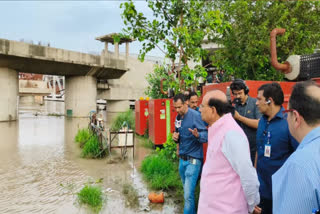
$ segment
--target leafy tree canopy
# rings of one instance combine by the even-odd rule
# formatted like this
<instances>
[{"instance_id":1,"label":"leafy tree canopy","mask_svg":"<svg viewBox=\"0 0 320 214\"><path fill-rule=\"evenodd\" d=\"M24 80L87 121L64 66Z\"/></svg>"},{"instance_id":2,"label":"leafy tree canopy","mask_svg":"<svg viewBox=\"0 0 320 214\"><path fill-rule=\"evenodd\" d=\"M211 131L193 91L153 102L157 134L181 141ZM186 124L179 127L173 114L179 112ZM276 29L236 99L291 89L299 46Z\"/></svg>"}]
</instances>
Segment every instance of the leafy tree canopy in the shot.
<instances>
[{"instance_id":1,"label":"leafy tree canopy","mask_svg":"<svg viewBox=\"0 0 320 214\"><path fill-rule=\"evenodd\" d=\"M320 40L320 1L288 1L284 0L264 1L242 0L231 1L219 0L214 0L215 8L219 8L224 15L224 19L231 24L231 28L224 32L222 37L218 38L216 42L223 45L224 48L216 51L212 59L215 66L226 71L230 75L244 79L261 80L282 80L283 75L278 72L271 66L270 57L270 41L269 36L271 31L275 28L286 28L286 33L282 36L278 36L277 41L277 49L279 63L285 61L289 55L301 55L313 53Z\"/></svg>"},{"instance_id":2,"label":"leafy tree canopy","mask_svg":"<svg viewBox=\"0 0 320 214\"><path fill-rule=\"evenodd\" d=\"M140 51L139 58L142 62L146 54L153 49L157 47L170 59L171 65L166 72L167 81L172 85L176 92L191 87L197 86L197 77L206 77L205 69L200 66L191 69L188 64L191 60L199 64L202 57L207 57L207 52L201 46L204 39L211 40L221 35L230 26L224 21L223 14L218 10L213 10L213 6L212 1L194 0L146 0L150 9L152 10L154 19L148 20L143 13L138 12L132 0L131 0L120 5L123 10L122 17L126 26L124 32L143 43Z\"/></svg>"}]
</instances>

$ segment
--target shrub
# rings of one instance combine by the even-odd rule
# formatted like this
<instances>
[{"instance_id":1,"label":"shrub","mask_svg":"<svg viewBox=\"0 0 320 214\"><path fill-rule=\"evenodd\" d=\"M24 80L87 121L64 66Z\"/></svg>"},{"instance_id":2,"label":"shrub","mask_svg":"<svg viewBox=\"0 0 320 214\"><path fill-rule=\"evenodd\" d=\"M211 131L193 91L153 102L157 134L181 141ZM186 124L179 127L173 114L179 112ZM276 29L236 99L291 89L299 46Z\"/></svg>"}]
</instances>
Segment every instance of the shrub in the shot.
<instances>
[{"instance_id":1,"label":"shrub","mask_svg":"<svg viewBox=\"0 0 320 214\"><path fill-rule=\"evenodd\" d=\"M182 184L178 173L178 165L161 155L157 154L155 155L147 156L143 161L141 165L141 171L143 174L145 179L150 182L150 184L151 188L159 190L160 189L166 190L182 188Z\"/></svg>"},{"instance_id":2,"label":"shrub","mask_svg":"<svg viewBox=\"0 0 320 214\"><path fill-rule=\"evenodd\" d=\"M159 153L159 155L164 156L166 158L168 158L173 161L177 161L178 159L177 152L176 154L177 149L177 145L173 139L172 138L172 134L171 134L167 137L167 141L163 144L163 148L161 149L157 148L157 150Z\"/></svg>"},{"instance_id":3,"label":"shrub","mask_svg":"<svg viewBox=\"0 0 320 214\"><path fill-rule=\"evenodd\" d=\"M101 153L100 146L98 139L99 138L95 135L89 138L89 139L84 145L82 150L81 157L86 158L94 158L101 157Z\"/></svg>"},{"instance_id":4,"label":"shrub","mask_svg":"<svg viewBox=\"0 0 320 214\"><path fill-rule=\"evenodd\" d=\"M80 129L75 137L75 142L80 144L78 145L82 148L84 145L89 139L92 134L89 129L85 128L84 129Z\"/></svg>"},{"instance_id":5,"label":"shrub","mask_svg":"<svg viewBox=\"0 0 320 214\"><path fill-rule=\"evenodd\" d=\"M125 112L119 113L113 122L111 126L111 130L115 131L119 131L123 126L125 122L126 123L128 124L130 129L134 130L135 128L135 119L134 112L130 109Z\"/></svg>"},{"instance_id":6,"label":"shrub","mask_svg":"<svg viewBox=\"0 0 320 214\"><path fill-rule=\"evenodd\" d=\"M102 187L89 185L87 184L86 186L81 189L79 193L77 193L77 197L80 204L85 204L92 208L94 212L99 212L101 209L102 208L103 196L101 188Z\"/></svg>"}]
</instances>

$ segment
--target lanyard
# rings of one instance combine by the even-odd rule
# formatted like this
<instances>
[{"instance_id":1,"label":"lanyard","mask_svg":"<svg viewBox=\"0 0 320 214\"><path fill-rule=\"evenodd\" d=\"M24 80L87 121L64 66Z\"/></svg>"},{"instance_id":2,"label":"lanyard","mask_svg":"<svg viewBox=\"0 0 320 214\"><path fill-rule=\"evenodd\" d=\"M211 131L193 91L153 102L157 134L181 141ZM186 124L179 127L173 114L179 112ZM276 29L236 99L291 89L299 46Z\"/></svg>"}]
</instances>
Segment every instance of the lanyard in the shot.
<instances>
[{"instance_id":1,"label":"lanyard","mask_svg":"<svg viewBox=\"0 0 320 214\"><path fill-rule=\"evenodd\" d=\"M267 144L270 144L271 132L269 130L267 133Z\"/></svg>"}]
</instances>

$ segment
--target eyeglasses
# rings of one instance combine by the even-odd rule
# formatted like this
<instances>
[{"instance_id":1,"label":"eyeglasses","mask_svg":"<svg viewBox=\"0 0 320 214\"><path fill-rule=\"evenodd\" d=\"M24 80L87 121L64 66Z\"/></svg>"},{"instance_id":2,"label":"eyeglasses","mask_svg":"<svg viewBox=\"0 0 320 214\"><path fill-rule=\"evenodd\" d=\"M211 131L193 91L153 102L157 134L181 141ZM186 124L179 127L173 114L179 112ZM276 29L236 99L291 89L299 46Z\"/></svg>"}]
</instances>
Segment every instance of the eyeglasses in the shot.
<instances>
[{"instance_id":1,"label":"eyeglasses","mask_svg":"<svg viewBox=\"0 0 320 214\"><path fill-rule=\"evenodd\" d=\"M282 111L282 114L284 114L295 111L295 109L290 109Z\"/></svg>"}]
</instances>

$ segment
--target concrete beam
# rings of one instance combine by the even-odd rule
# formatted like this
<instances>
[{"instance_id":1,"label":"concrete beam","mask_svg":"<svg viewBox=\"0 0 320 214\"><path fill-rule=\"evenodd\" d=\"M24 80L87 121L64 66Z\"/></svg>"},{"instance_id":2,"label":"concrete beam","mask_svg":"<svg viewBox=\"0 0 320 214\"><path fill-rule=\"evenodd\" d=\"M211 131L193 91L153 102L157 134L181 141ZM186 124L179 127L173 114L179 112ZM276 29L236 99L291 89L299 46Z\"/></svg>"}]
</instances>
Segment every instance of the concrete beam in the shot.
<instances>
[{"instance_id":1,"label":"concrete beam","mask_svg":"<svg viewBox=\"0 0 320 214\"><path fill-rule=\"evenodd\" d=\"M67 116L78 117L88 117L91 110L92 111L96 111L97 89L97 81L95 77L89 76L80 76L76 77L66 77L65 94L65 113Z\"/></svg>"},{"instance_id":2,"label":"concrete beam","mask_svg":"<svg viewBox=\"0 0 320 214\"><path fill-rule=\"evenodd\" d=\"M22 42L11 41L11 40L0 39L0 67L6 67L21 72L53 75L72 76L85 76L92 68L96 68L100 70L100 76L95 76L100 79L112 79L121 77L127 70L126 64L125 60L114 57L113 55L103 56L107 58L102 65L100 61L101 56L60 49L49 47L29 44Z\"/></svg>"},{"instance_id":3,"label":"concrete beam","mask_svg":"<svg viewBox=\"0 0 320 214\"><path fill-rule=\"evenodd\" d=\"M136 59L137 58L128 57L127 64L131 71L126 72L119 80L108 80L109 90L98 90L98 99L115 100L137 100L141 97L145 97L144 91L147 89L148 83L144 76L153 71L155 62L145 60L143 63ZM102 89L101 87L97 89Z\"/></svg>"},{"instance_id":4,"label":"concrete beam","mask_svg":"<svg viewBox=\"0 0 320 214\"><path fill-rule=\"evenodd\" d=\"M17 110L18 108L18 95L19 89L18 72L14 70L8 68L2 67L0 67L0 121L10 121L17 120L18 118Z\"/></svg>"},{"instance_id":5,"label":"concrete beam","mask_svg":"<svg viewBox=\"0 0 320 214\"><path fill-rule=\"evenodd\" d=\"M19 94L22 95L38 95L45 96L50 95L53 91L53 90L47 87L47 83L43 81L37 80L19 80Z\"/></svg>"}]
</instances>

